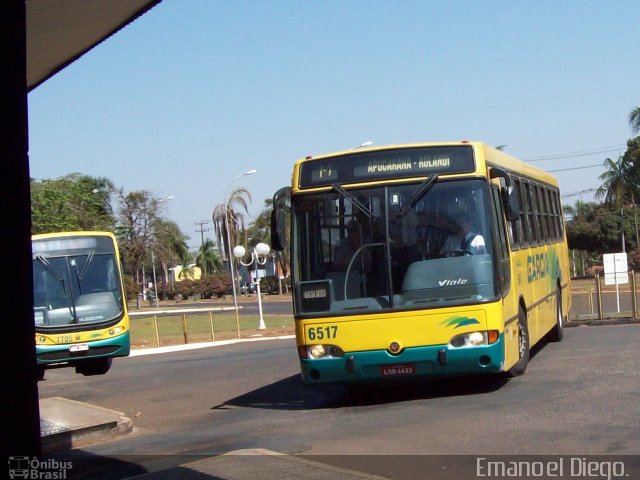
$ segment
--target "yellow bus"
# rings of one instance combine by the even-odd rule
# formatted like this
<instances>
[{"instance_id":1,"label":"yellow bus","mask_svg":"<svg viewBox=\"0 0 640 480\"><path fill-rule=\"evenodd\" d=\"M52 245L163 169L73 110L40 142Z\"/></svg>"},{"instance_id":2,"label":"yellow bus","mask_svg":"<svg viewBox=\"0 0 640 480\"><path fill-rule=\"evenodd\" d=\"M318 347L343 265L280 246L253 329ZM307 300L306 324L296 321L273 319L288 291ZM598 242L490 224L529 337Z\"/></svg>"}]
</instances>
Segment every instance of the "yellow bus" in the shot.
<instances>
[{"instance_id":1,"label":"yellow bus","mask_svg":"<svg viewBox=\"0 0 640 480\"><path fill-rule=\"evenodd\" d=\"M303 382L310 384L331 383L356 384L481 373L523 374L528 365L530 348L544 338L561 341L570 306L570 279L568 253L558 185L554 176L482 143L466 142L414 144L364 148L301 159L295 163L291 186L279 190L274 196L272 220L272 242L274 249L284 249L289 236L297 345Z\"/></svg>"},{"instance_id":2,"label":"yellow bus","mask_svg":"<svg viewBox=\"0 0 640 480\"><path fill-rule=\"evenodd\" d=\"M45 368L75 367L76 372L87 376L105 374L110 368L113 357L129 356L130 348L129 320L116 236L109 232L57 232L32 236L32 263L33 267L35 339L39 379L44 378Z\"/></svg>"}]
</instances>

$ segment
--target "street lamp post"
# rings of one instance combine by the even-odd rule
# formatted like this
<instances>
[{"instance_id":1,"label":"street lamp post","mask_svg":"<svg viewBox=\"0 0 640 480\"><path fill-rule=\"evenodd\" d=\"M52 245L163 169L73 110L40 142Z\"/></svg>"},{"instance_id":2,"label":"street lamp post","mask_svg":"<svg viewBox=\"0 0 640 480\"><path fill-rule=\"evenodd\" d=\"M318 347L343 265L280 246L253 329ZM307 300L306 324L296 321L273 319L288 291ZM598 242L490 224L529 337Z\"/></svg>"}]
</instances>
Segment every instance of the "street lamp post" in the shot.
<instances>
[{"instance_id":1,"label":"street lamp post","mask_svg":"<svg viewBox=\"0 0 640 480\"><path fill-rule=\"evenodd\" d=\"M157 283L156 276L155 261L154 257L153 248L151 248L152 266L153 277L154 289L154 299L155 307L158 308L158 302Z\"/></svg>"},{"instance_id":2,"label":"street lamp post","mask_svg":"<svg viewBox=\"0 0 640 480\"><path fill-rule=\"evenodd\" d=\"M229 215L227 201L227 197L229 189L235 180L245 176L251 175L257 172L258 170L252 169L237 176L229 183L225 191L224 198L225 225L227 245L227 253L229 264L232 287L232 291L235 311L238 339L240 339L240 332L239 319L236 288L235 281L235 276L233 264L233 257L230 239L229 224Z\"/></svg>"},{"instance_id":3,"label":"street lamp post","mask_svg":"<svg viewBox=\"0 0 640 480\"><path fill-rule=\"evenodd\" d=\"M152 270L153 275L154 295L154 300L155 306L157 309L159 305L158 302L157 281L156 276L155 261L153 247L151 247ZM171 195L158 200L158 205L163 203L174 198L175 196Z\"/></svg>"},{"instance_id":4,"label":"street lamp post","mask_svg":"<svg viewBox=\"0 0 640 480\"><path fill-rule=\"evenodd\" d=\"M262 243L258 243L251 253L251 261L245 264L241 259L245 256L246 252L245 248L242 246L236 246L233 250L233 254L239 261L243 265L247 267L255 266L255 273L256 277L255 282L257 287L257 291L259 311L259 329L265 329L266 327L263 316L260 285L260 279L258 273L258 265L266 265L267 257L270 251L270 247L266 244Z\"/></svg>"}]
</instances>

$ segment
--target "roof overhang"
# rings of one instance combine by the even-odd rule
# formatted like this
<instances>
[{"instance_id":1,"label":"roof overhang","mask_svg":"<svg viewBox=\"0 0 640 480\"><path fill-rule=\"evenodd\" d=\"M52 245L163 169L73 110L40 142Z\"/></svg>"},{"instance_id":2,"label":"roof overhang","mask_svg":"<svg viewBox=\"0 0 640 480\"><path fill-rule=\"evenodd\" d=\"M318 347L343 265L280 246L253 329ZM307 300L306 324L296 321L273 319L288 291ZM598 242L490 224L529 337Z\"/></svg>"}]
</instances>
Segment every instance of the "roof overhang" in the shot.
<instances>
[{"instance_id":1,"label":"roof overhang","mask_svg":"<svg viewBox=\"0 0 640 480\"><path fill-rule=\"evenodd\" d=\"M161 2L160 0L26 0L27 58L27 81L28 91L32 90L93 48Z\"/></svg>"}]
</instances>

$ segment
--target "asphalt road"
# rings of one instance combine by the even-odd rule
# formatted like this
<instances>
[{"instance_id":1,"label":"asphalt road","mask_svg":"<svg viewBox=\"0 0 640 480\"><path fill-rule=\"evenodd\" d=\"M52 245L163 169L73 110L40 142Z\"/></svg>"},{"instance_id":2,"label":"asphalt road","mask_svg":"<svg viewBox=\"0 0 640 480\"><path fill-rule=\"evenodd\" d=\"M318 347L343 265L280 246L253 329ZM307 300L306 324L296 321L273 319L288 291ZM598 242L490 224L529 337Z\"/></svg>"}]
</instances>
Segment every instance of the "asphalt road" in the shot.
<instances>
[{"instance_id":1,"label":"asphalt road","mask_svg":"<svg viewBox=\"0 0 640 480\"><path fill-rule=\"evenodd\" d=\"M85 448L87 454L123 458L130 467L144 457L179 463L191 455L213 455L244 448L264 448L290 454L330 455L321 459L372 473L383 474L380 462L365 460L372 455L474 455L501 454L596 455L637 455L640 451L640 415L637 402L640 397L640 324L568 328L563 342L548 344L536 350L525 375L511 380L481 378L468 378L373 390L364 398L353 398L339 386L304 387L299 379L294 340L273 340L164 354L118 359L107 376L82 378L69 369L51 370L39 385L40 396L61 396L124 412L134 421L135 433L117 440ZM395 467L395 478L410 478L411 462Z\"/></svg>"}]
</instances>

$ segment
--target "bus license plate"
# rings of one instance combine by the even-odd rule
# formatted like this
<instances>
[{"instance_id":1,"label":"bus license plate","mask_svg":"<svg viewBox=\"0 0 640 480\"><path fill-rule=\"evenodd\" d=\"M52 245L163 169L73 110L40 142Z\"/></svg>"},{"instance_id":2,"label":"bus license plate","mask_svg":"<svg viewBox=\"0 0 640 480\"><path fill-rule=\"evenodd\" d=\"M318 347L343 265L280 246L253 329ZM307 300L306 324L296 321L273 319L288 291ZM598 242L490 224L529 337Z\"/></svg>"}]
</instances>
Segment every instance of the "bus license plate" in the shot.
<instances>
[{"instance_id":1,"label":"bus license plate","mask_svg":"<svg viewBox=\"0 0 640 480\"><path fill-rule=\"evenodd\" d=\"M393 376L400 376L415 375L415 364L404 364L402 365L393 365L381 366L381 374L386 377Z\"/></svg>"},{"instance_id":2,"label":"bus license plate","mask_svg":"<svg viewBox=\"0 0 640 480\"><path fill-rule=\"evenodd\" d=\"M75 344L69 346L69 351L72 352L88 351L90 349L89 348L88 344Z\"/></svg>"}]
</instances>

